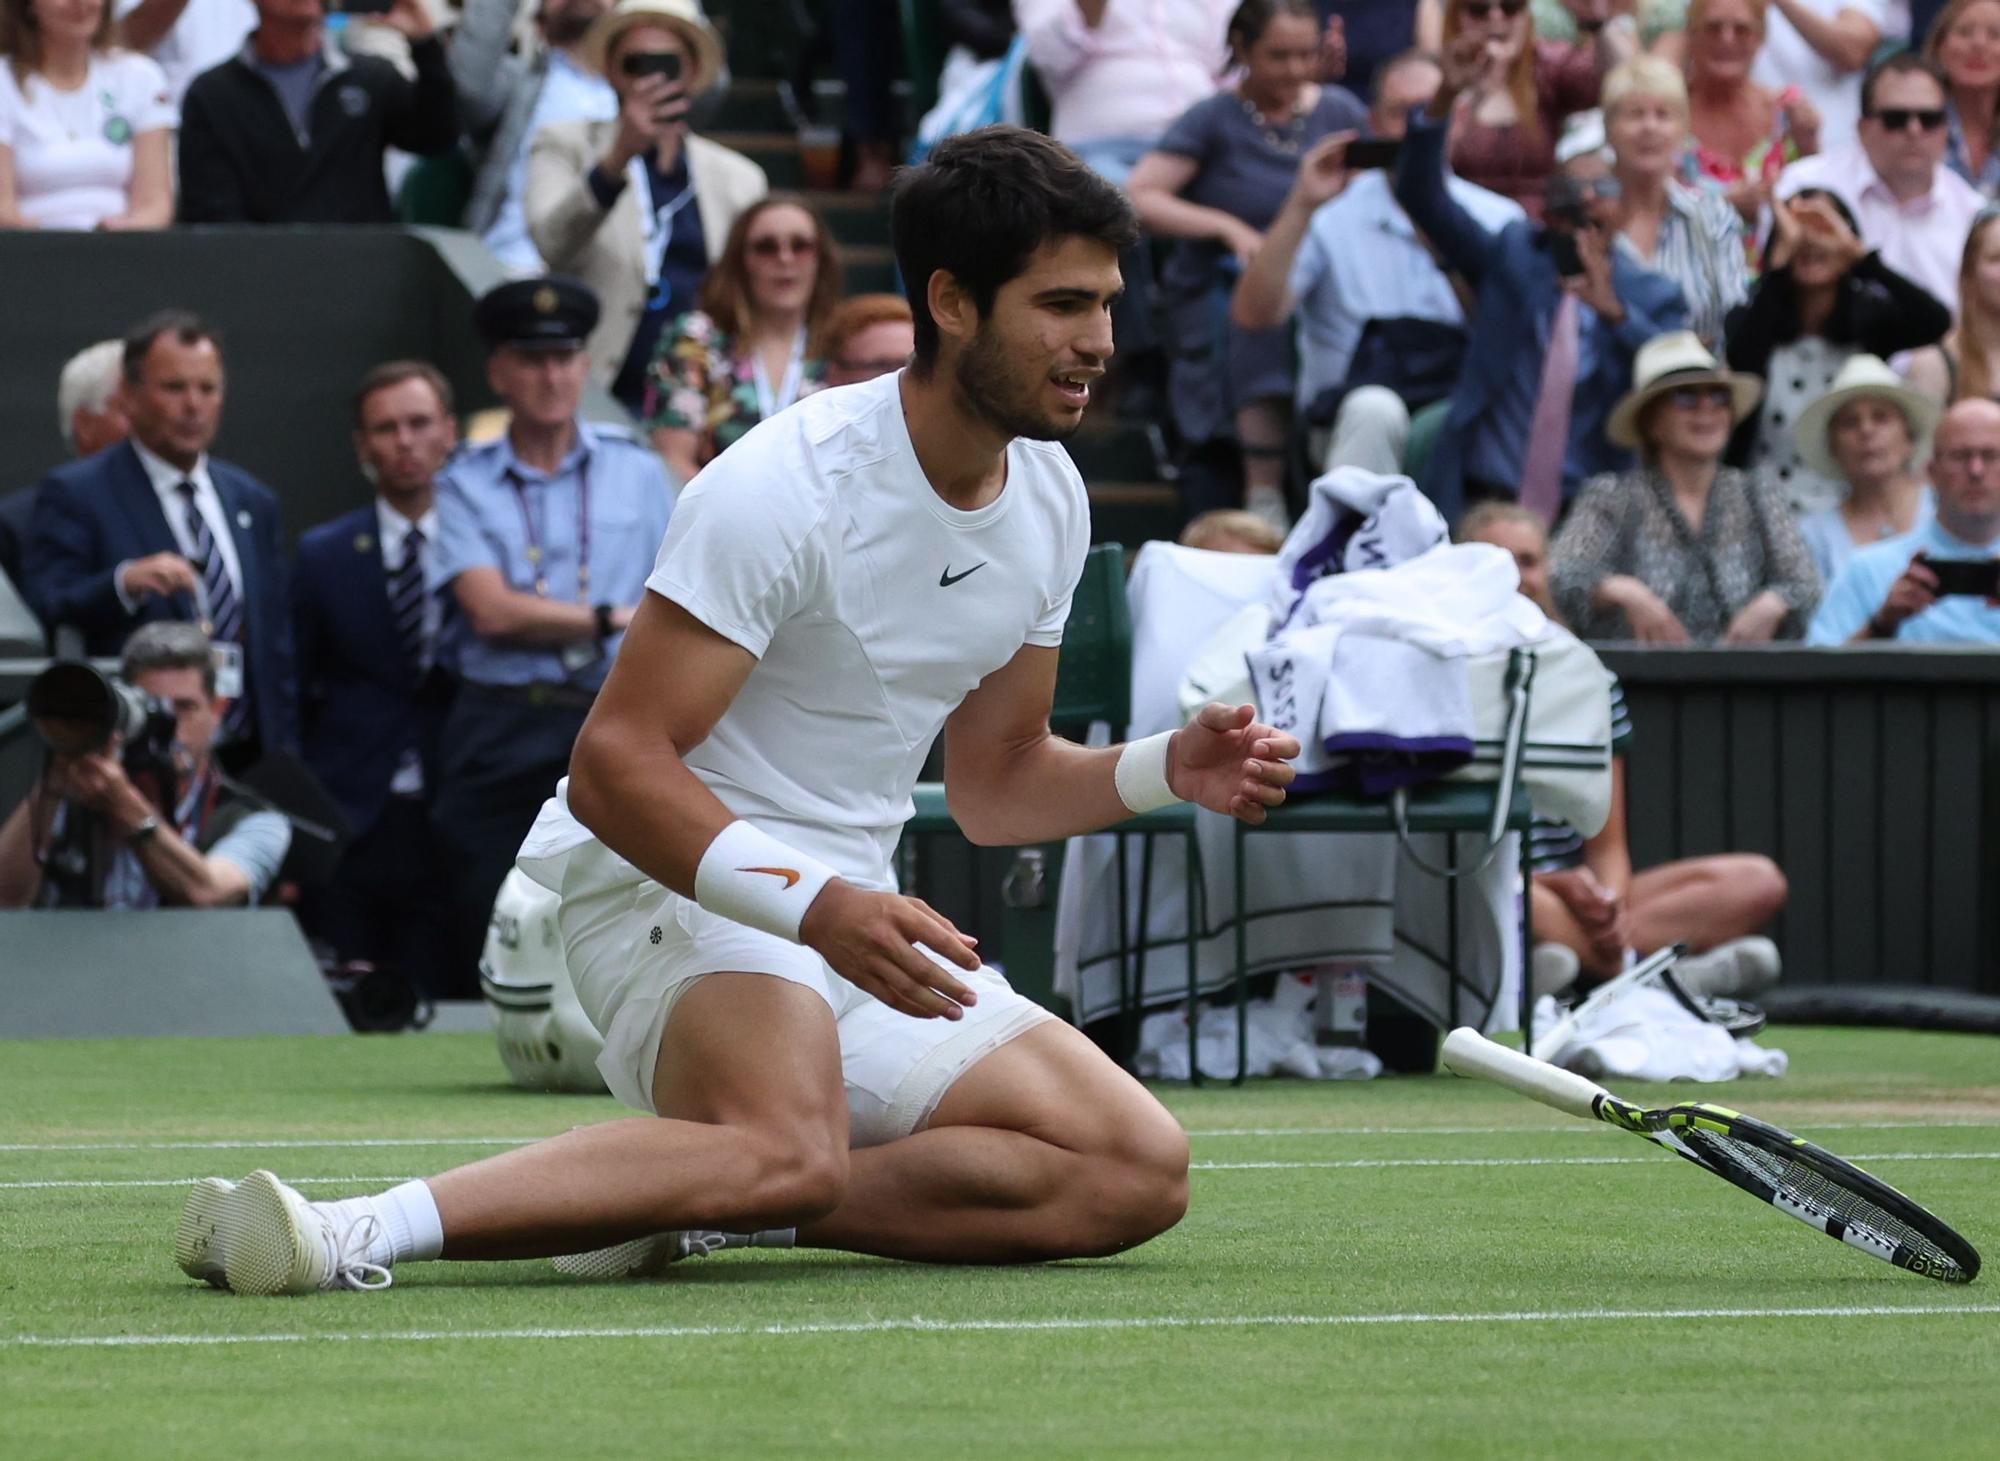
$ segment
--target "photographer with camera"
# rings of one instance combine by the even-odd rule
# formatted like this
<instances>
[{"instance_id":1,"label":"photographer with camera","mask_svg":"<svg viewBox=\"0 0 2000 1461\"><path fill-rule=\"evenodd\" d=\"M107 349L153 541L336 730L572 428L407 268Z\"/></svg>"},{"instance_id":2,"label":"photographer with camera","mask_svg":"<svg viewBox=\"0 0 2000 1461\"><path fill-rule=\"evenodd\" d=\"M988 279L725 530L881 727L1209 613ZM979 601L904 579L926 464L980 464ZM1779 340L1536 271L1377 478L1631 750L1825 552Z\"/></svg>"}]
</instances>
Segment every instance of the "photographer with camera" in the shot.
<instances>
[{"instance_id":1,"label":"photographer with camera","mask_svg":"<svg viewBox=\"0 0 2000 1461\"><path fill-rule=\"evenodd\" d=\"M647 369L665 323L693 308L696 292L739 214L768 191L763 169L740 154L688 131L690 100L713 84L724 62L722 42L694 0L622 0L592 25L580 46L584 61L604 76L619 98L614 120L554 123L536 133L530 145L523 202L530 238L552 272L575 277L591 287L602 303L600 319L587 344L594 376L636 415L644 403Z\"/></svg>"},{"instance_id":2,"label":"photographer with camera","mask_svg":"<svg viewBox=\"0 0 2000 1461\"><path fill-rule=\"evenodd\" d=\"M456 93L444 51L423 0L392 0L377 22L408 39L414 81L379 56L349 57L325 46L325 0L256 0L258 23L239 54L195 78L184 99L179 140L180 223L389 223L395 221L383 170L385 149L392 146L424 156L454 148L460 135ZM276 126L270 110L275 98L290 126Z\"/></svg>"},{"instance_id":3,"label":"photographer with camera","mask_svg":"<svg viewBox=\"0 0 2000 1461\"><path fill-rule=\"evenodd\" d=\"M1398 161L1394 196L1446 263L1475 290L1478 305L1450 412L1420 485L1449 520L1457 518L1470 498L1516 498L1549 522L1586 476L1628 466L1629 456L1608 443L1602 430L1612 407L1630 386L1633 357L1646 340L1688 327L1689 309L1680 288L1615 245L1621 224L1620 187L1601 155L1589 154L1564 162L1549 180L1541 225L1516 220L1494 231L1475 219L1445 187L1446 130L1459 96L1480 80L1481 48L1458 44L1445 57L1443 83L1424 112L1413 115Z\"/></svg>"},{"instance_id":4,"label":"photographer with camera","mask_svg":"<svg viewBox=\"0 0 2000 1461\"><path fill-rule=\"evenodd\" d=\"M0 907L144 909L159 906L218 907L256 903L272 882L289 848L291 832L285 817L241 797L226 783L210 754L228 702L216 693L216 659L208 637L188 622L158 622L141 627L126 644L121 667L122 685L105 680L86 665L65 662L45 672L28 691L29 718L50 748L45 770L22 804L0 826Z\"/></svg>"}]
</instances>

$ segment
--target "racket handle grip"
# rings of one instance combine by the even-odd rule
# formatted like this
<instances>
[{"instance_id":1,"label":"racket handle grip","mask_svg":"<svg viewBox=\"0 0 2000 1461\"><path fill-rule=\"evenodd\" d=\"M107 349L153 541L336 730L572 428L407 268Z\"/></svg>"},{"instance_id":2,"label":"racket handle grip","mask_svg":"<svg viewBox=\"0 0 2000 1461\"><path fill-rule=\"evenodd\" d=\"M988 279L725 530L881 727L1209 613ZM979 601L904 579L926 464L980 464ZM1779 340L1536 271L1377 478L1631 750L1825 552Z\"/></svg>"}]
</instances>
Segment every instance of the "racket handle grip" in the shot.
<instances>
[{"instance_id":1,"label":"racket handle grip","mask_svg":"<svg viewBox=\"0 0 2000 1461\"><path fill-rule=\"evenodd\" d=\"M1601 1087L1583 1077L1490 1041L1469 1027L1459 1027L1446 1036L1442 1048L1443 1064L1458 1075L1487 1080L1578 1118L1593 1119L1598 1115L1598 1102L1609 1094Z\"/></svg>"}]
</instances>

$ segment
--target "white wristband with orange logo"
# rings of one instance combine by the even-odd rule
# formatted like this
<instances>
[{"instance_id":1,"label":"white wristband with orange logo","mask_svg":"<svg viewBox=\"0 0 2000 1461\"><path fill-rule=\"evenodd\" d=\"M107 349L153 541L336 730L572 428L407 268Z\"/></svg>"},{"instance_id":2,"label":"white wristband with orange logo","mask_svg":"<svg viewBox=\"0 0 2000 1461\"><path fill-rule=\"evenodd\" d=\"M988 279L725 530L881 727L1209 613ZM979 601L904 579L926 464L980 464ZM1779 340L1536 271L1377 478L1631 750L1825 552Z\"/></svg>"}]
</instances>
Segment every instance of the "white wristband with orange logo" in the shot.
<instances>
[{"instance_id":1,"label":"white wristband with orange logo","mask_svg":"<svg viewBox=\"0 0 2000 1461\"><path fill-rule=\"evenodd\" d=\"M833 869L789 847L744 820L729 823L711 842L695 870L695 902L705 910L797 943L804 914L827 882L839 875Z\"/></svg>"},{"instance_id":2,"label":"white wristband with orange logo","mask_svg":"<svg viewBox=\"0 0 2000 1461\"><path fill-rule=\"evenodd\" d=\"M1141 815L1182 801L1170 788L1167 776L1167 761L1174 731L1168 731L1125 744L1114 765L1114 786L1122 802L1134 815Z\"/></svg>"}]
</instances>

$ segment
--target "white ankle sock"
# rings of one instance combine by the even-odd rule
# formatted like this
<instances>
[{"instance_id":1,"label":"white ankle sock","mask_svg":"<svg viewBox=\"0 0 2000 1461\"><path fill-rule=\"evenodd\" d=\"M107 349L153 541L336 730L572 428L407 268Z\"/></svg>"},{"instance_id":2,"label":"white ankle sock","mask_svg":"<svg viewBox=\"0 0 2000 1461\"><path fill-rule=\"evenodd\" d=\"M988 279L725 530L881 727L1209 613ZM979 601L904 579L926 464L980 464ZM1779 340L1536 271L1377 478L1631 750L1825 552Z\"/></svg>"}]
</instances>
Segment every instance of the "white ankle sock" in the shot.
<instances>
[{"instance_id":1,"label":"white ankle sock","mask_svg":"<svg viewBox=\"0 0 2000 1461\"><path fill-rule=\"evenodd\" d=\"M387 1267L404 1260L434 1260L441 1254L442 1232L436 1205L425 1183L413 1180L381 1194L313 1204L330 1215L340 1233L363 1219L373 1218L378 1226L362 1259Z\"/></svg>"},{"instance_id":2,"label":"white ankle sock","mask_svg":"<svg viewBox=\"0 0 2000 1461\"><path fill-rule=\"evenodd\" d=\"M414 1179L367 1200L385 1229L390 1248L389 1263L407 1260L434 1260L440 1256L443 1242L441 1222L436 1204L427 1184Z\"/></svg>"}]
</instances>

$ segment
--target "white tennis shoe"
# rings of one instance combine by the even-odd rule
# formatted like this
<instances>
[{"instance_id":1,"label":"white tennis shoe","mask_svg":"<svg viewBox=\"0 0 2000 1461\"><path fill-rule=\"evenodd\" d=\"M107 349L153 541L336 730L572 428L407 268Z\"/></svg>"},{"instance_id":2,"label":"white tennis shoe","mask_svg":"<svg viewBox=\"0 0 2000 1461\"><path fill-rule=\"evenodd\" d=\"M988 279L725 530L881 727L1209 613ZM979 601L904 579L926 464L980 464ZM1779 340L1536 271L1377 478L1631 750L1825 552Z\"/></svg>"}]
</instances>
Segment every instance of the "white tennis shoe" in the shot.
<instances>
[{"instance_id":1,"label":"white tennis shoe","mask_svg":"<svg viewBox=\"0 0 2000 1461\"><path fill-rule=\"evenodd\" d=\"M211 1177L197 1180L189 1191L175 1236L174 1255L177 1265L190 1277L220 1288L228 1288L225 1275L226 1253L217 1240L217 1225L223 1202L235 1188L235 1183Z\"/></svg>"},{"instance_id":2,"label":"white tennis shoe","mask_svg":"<svg viewBox=\"0 0 2000 1461\"><path fill-rule=\"evenodd\" d=\"M226 1286L238 1294L270 1296L336 1289L367 1291L389 1288L394 1280L387 1266L366 1260L370 1244L379 1237L380 1222L371 1216L338 1220L269 1173L258 1169L222 1195L214 1216L204 1257L212 1266L219 1260Z\"/></svg>"},{"instance_id":3,"label":"white tennis shoe","mask_svg":"<svg viewBox=\"0 0 2000 1461\"><path fill-rule=\"evenodd\" d=\"M554 1267L566 1276L596 1280L654 1277L668 1265L688 1257L706 1257L726 1249L776 1245L759 1242L764 1234L734 1234L711 1231L678 1231L637 1239L590 1252L559 1256L552 1260Z\"/></svg>"}]
</instances>

